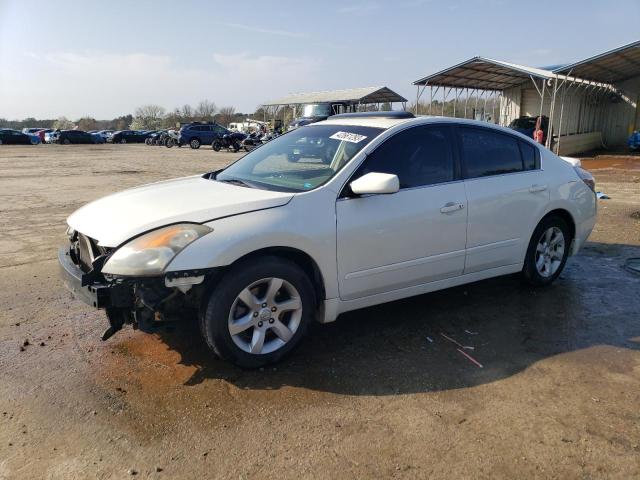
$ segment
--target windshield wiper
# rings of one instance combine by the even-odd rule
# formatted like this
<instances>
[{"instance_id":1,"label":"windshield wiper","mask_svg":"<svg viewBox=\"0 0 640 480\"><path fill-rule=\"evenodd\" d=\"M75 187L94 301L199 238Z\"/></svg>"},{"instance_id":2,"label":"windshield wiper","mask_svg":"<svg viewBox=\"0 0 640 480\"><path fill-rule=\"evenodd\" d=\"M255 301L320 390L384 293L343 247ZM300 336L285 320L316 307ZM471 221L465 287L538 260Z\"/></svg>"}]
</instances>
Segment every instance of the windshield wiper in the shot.
<instances>
[{"instance_id":1,"label":"windshield wiper","mask_svg":"<svg viewBox=\"0 0 640 480\"><path fill-rule=\"evenodd\" d=\"M242 180L233 178L234 179L217 179L217 181L232 184L249 188L255 188L254 186Z\"/></svg>"}]
</instances>

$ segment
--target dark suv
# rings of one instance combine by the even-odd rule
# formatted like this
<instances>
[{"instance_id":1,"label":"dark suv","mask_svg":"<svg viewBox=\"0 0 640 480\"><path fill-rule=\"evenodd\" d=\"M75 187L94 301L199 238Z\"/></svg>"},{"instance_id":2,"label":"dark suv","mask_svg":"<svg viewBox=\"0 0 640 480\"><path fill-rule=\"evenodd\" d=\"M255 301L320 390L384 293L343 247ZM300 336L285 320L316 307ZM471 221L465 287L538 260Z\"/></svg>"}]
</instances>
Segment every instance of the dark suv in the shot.
<instances>
[{"instance_id":1,"label":"dark suv","mask_svg":"<svg viewBox=\"0 0 640 480\"><path fill-rule=\"evenodd\" d=\"M231 132L221 125L214 123L209 124L199 123L186 124L180 129L179 136L179 144L182 145L188 144L192 149L198 149L203 144L212 144L215 139L220 138L224 135Z\"/></svg>"}]
</instances>

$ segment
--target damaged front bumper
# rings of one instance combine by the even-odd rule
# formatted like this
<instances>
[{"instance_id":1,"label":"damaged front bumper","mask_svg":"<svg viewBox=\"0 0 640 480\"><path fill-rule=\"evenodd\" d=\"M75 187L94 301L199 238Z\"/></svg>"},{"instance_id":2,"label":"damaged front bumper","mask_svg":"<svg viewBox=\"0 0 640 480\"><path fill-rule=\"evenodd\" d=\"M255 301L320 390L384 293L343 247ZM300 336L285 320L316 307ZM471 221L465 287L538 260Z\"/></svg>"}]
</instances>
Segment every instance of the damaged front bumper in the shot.
<instances>
[{"instance_id":1,"label":"damaged front bumper","mask_svg":"<svg viewBox=\"0 0 640 480\"><path fill-rule=\"evenodd\" d=\"M60 248L58 252L58 258L61 277L67 289L79 300L88 305L98 309L119 308L134 308L134 298L132 288L127 285L110 284L104 281L103 277L93 272L85 272L77 265L72 261L70 250L66 248Z\"/></svg>"}]
</instances>

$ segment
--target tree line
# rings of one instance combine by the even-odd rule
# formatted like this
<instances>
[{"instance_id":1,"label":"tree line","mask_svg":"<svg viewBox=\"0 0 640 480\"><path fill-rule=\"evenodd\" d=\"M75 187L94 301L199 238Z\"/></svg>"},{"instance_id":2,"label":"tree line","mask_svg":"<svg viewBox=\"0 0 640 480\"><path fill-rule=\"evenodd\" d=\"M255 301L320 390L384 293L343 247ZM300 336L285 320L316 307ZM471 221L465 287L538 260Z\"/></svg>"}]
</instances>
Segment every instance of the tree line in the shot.
<instances>
[{"instance_id":1,"label":"tree line","mask_svg":"<svg viewBox=\"0 0 640 480\"><path fill-rule=\"evenodd\" d=\"M214 122L227 126L232 122L244 120L247 115L236 111L233 106L229 106L218 108L214 102L204 99L194 106L187 104L168 111L162 106L150 104L137 107L134 113L121 116L108 120L98 120L88 115L75 120L71 120L63 116L53 119L38 119L31 117L20 120L10 120L0 117L0 128L9 128L19 130L23 128L50 128L63 130L76 128L83 131L96 130L153 130L177 127L181 124L197 121L208 122Z\"/></svg>"}]
</instances>

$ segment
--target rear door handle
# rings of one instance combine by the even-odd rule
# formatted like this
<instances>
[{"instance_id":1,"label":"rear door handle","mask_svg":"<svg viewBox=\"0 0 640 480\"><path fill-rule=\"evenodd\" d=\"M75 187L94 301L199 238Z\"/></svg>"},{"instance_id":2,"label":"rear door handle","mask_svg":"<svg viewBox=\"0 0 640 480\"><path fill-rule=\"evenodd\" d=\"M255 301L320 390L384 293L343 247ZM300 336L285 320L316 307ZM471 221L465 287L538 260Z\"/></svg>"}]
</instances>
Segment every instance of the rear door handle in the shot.
<instances>
[{"instance_id":1,"label":"rear door handle","mask_svg":"<svg viewBox=\"0 0 640 480\"><path fill-rule=\"evenodd\" d=\"M534 184L529 189L529 190L531 193L535 193L545 191L547 190L547 186L546 185L542 185Z\"/></svg>"},{"instance_id":2,"label":"rear door handle","mask_svg":"<svg viewBox=\"0 0 640 480\"><path fill-rule=\"evenodd\" d=\"M444 214L455 212L464 209L464 204L452 202L449 202L440 208L440 212Z\"/></svg>"}]
</instances>

